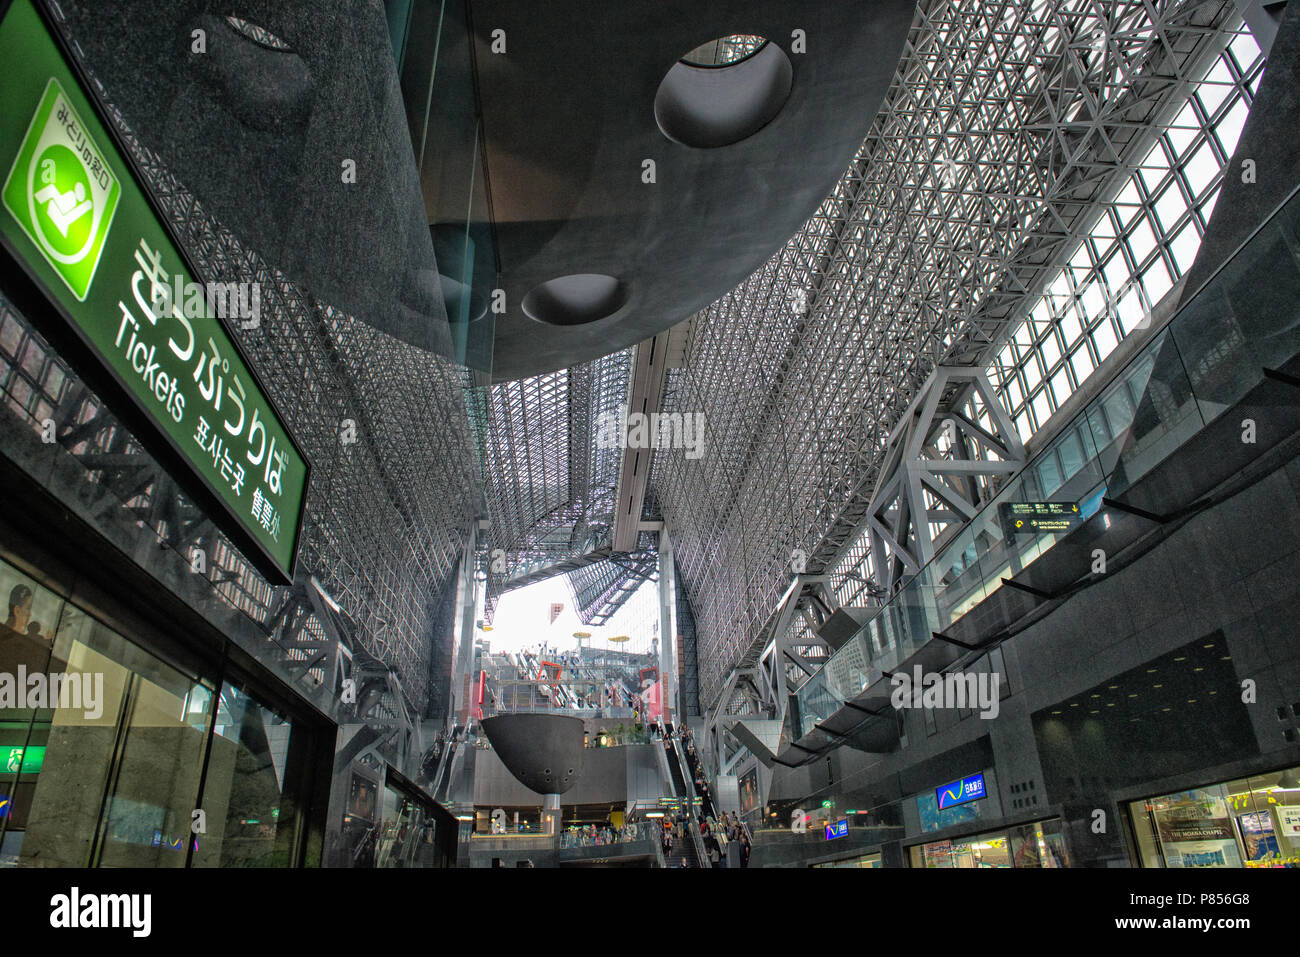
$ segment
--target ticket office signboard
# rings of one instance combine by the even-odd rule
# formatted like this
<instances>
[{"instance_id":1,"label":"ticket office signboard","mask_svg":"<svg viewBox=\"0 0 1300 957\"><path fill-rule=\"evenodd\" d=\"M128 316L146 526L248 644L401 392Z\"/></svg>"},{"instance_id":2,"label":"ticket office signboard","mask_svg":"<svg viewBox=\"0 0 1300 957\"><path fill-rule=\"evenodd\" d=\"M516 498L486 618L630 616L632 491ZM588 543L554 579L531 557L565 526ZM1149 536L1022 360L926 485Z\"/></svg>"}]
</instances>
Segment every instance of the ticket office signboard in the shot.
<instances>
[{"instance_id":1,"label":"ticket office signboard","mask_svg":"<svg viewBox=\"0 0 1300 957\"><path fill-rule=\"evenodd\" d=\"M216 315L234 303L256 307L261 297L235 285L201 285L94 105L51 31L30 0L0 1L0 63L7 65L0 89L0 240L73 333L67 340L92 364L91 375L129 400L132 425L143 423L141 439L180 474L176 476L271 581L292 580L310 467L239 348Z\"/></svg>"}]
</instances>

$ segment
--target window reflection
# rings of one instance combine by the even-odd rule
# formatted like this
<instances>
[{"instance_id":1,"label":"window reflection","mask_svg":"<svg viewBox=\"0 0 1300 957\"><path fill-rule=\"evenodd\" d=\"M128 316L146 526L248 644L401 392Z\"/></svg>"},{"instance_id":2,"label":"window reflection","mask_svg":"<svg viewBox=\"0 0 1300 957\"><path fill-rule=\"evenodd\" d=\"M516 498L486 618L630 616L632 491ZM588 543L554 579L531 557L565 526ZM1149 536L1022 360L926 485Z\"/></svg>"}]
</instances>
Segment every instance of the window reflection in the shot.
<instances>
[{"instance_id":1,"label":"window reflection","mask_svg":"<svg viewBox=\"0 0 1300 957\"><path fill-rule=\"evenodd\" d=\"M205 748L206 714L186 713L185 705L202 686L10 567L0 563L0 590L10 595L11 606L30 605L28 632L20 635L11 623L0 637L0 677L26 674L25 691L33 692L32 674L37 674L48 690L46 700L16 702L30 707L0 710L0 756L7 757L0 795L9 795L9 811L0 816L4 865L183 867ZM24 607L10 607L10 621L23 625ZM20 766L7 771L16 749L22 751Z\"/></svg>"},{"instance_id":2,"label":"window reflection","mask_svg":"<svg viewBox=\"0 0 1300 957\"><path fill-rule=\"evenodd\" d=\"M293 857L297 805L292 787L286 785L291 759L291 745L302 746L301 739L295 739L295 728L288 720L232 684L226 683L219 694L203 804L209 830L193 857L195 866L244 867L287 866Z\"/></svg>"},{"instance_id":3,"label":"window reflection","mask_svg":"<svg viewBox=\"0 0 1300 957\"><path fill-rule=\"evenodd\" d=\"M1128 804L1141 862L1146 867L1190 868L1300 867L1300 767L1150 798Z\"/></svg>"},{"instance_id":4,"label":"window reflection","mask_svg":"<svg viewBox=\"0 0 1300 957\"><path fill-rule=\"evenodd\" d=\"M286 866L298 860L301 792L310 776L311 737L239 687L184 673L6 563L0 561L0 595L7 601L0 630L0 866L81 867Z\"/></svg>"},{"instance_id":5,"label":"window reflection","mask_svg":"<svg viewBox=\"0 0 1300 957\"><path fill-rule=\"evenodd\" d=\"M911 867L936 868L1061 868L1070 866L1060 819L1055 818L1003 830L909 847Z\"/></svg>"}]
</instances>

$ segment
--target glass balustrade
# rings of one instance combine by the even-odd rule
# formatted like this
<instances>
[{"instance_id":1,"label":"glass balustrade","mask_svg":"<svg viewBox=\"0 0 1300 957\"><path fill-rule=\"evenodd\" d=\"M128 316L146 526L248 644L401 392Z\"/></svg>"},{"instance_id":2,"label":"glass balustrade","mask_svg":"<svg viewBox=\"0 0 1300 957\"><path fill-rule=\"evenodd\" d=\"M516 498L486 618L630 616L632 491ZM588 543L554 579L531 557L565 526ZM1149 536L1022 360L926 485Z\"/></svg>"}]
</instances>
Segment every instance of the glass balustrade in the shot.
<instances>
[{"instance_id":1,"label":"glass balustrade","mask_svg":"<svg viewBox=\"0 0 1300 957\"><path fill-rule=\"evenodd\" d=\"M913 576L803 685L798 694L801 732L806 735L881 677L982 604L1078 528L1030 533L1007 529L1002 504L1055 501L1078 506L1080 525L1098 512L1104 497L1121 501L1173 454L1270 377L1295 386L1300 337L1300 193L1294 193L1147 345L989 502ZM1196 475L1160 484L1162 492L1186 499L1164 504L1182 506L1207 489L1198 489ZM989 621L977 621L973 630L980 634L1006 625L990 612ZM1281 437L1256 438L1260 454ZM1132 504L1145 506L1142 494Z\"/></svg>"}]
</instances>

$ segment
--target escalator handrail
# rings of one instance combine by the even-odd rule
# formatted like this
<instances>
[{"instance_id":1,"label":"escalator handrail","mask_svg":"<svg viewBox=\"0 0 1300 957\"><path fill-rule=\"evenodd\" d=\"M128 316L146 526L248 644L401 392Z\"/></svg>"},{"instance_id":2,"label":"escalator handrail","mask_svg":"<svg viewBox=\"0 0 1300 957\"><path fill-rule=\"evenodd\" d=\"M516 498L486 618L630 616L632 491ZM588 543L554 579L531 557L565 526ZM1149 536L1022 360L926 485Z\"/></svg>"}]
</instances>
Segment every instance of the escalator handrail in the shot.
<instances>
[{"instance_id":1,"label":"escalator handrail","mask_svg":"<svg viewBox=\"0 0 1300 957\"><path fill-rule=\"evenodd\" d=\"M670 741L673 755L688 793L684 796L687 802L687 828L691 831L693 847L695 847L698 866L702 868L712 868L712 862L705 849L699 821L695 808L695 793L693 777L687 774L687 767L678 737L670 737Z\"/></svg>"}]
</instances>

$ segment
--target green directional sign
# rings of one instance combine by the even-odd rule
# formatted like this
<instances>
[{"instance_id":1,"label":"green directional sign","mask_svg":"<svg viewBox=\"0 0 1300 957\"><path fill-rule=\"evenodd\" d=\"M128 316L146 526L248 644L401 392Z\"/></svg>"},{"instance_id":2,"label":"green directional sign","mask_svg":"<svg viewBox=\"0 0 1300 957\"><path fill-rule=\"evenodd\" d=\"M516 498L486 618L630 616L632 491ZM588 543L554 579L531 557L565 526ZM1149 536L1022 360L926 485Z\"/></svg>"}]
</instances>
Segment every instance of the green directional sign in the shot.
<instances>
[{"instance_id":1,"label":"green directional sign","mask_svg":"<svg viewBox=\"0 0 1300 957\"><path fill-rule=\"evenodd\" d=\"M87 134L86 127L56 79L50 78L2 191L4 205L49 264L80 302L87 297L122 190L116 176L104 161L101 149Z\"/></svg>"},{"instance_id":2,"label":"green directional sign","mask_svg":"<svg viewBox=\"0 0 1300 957\"><path fill-rule=\"evenodd\" d=\"M42 768L46 751L46 746L30 746L26 747L8 746L0 746L0 774L32 774L39 773Z\"/></svg>"},{"instance_id":3,"label":"green directional sign","mask_svg":"<svg viewBox=\"0 0 1300 957\"><path fill-rule=\"evenodd\" d=\"M74 358L99 364L110 373L108 380L79 364L86 375L124 392L149 428L139 437L172 466L190 472L176 475L263 573L282 582L292 576L308 480L308 464L223 321L252 328L260 324L260 289L251 283L201 283L172 237L32 1L13 0L0 22L0 175L4 175L0 215L0 239L7 254L18 262L86 348Z\"/></svg>"}]
</instances>

